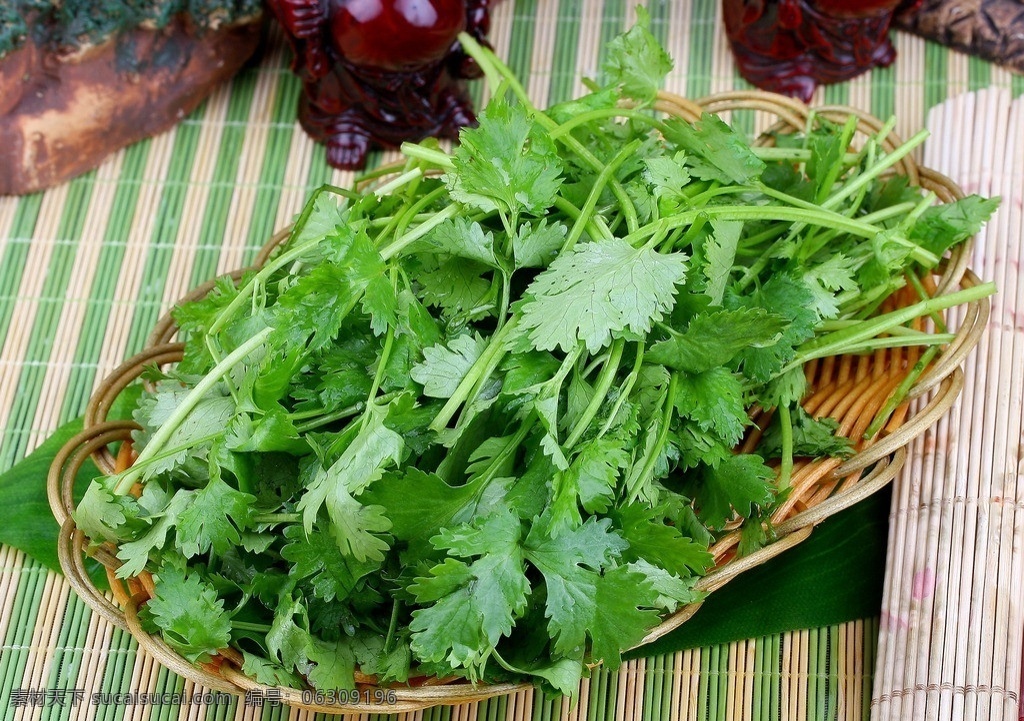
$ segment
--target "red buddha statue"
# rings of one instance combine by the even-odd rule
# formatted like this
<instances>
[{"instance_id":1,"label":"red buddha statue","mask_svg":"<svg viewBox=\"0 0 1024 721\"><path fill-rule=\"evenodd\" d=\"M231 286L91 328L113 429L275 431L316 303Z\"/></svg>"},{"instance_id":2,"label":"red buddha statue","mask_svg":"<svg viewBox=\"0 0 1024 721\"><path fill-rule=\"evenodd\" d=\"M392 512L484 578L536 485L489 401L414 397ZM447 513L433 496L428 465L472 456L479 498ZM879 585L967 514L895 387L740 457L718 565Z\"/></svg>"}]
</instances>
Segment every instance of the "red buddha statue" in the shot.
<instances>
[{"instance_id":1,"label":"red buddha statue","mask_svg":"<svg viewBox=\"0 0 1024 721\"><path fill-rule=\"evenodd\" d=\"M761 88L809 100L818 85L845 81L873 67L887 66L893 62L896 52L888 36L890 21L896 9L912 10L921 0L723 0L723 12L726 29L740 73L751 83Z\"/></svg>"},{"instance_id":2,"label":"red buddha statue","mask_svg":"<svg viewBox=\"0 0 1024 721\"><path fill-rule=\"evenodd\" d=\"M489 0L268 0L269 6L289 36L295 55L293 69L305 83L298 113L301 124L314 139L326 143L328 163L340 169L362 169L370 145L393 147L407 140L417 141L429 136L456 137L460 128L475 123L474 113L460 81L481 75L476 63L462 51L456 36L464 30L483 44L489 27Z\"/></svg>"}]
</instances>

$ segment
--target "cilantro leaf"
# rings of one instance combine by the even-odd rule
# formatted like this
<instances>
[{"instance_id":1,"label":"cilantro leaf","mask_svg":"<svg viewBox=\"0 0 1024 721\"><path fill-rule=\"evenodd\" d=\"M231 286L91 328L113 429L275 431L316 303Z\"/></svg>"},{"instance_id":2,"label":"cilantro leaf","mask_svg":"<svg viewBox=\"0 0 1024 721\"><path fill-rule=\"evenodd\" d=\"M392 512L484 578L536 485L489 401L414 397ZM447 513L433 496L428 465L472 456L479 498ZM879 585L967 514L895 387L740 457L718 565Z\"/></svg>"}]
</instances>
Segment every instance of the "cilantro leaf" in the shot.
<instances>
[{"instance_id":1,"label":"cilantro leaf","mask_svg":"<svg viewBox=\"0 0 1024 721\"><path fill-rule=\"evenodd\" d=\"M198 401L192 410L178 425L165 443L165 451L145 465L142 476L144 480L176 468L193 459L201 459L204 454L199 448L208 449L210 441L223 435L236 410L235 401L225 393L224 386L213 389ZM155 393L143 395L132 417L144 429L133 434L138 448L144 448L154 432L166 422L183 402L191 390L173 379L158 382Z\"/></svg>"},{"instance_id":2,"label":"cilantro leaf","mask_svg":"<svg viewBox=\"0 0 1024 721\"><path fill-rule=\"evenodd\" d=\"M325 601L346 599L357 586L359 579L376 569L380 564L369 562L360 562L340 552L333 538L317 529L307 535L301 525L292 525L285 528L283 536L289 541L281 550L281 556L292 564L290 574L299 579L308 579L314 594Z\"/></svg>"},{"instance_id":3,"label":"cilantro leaf","mask_svg":"<svg viewBox=\"0 0 1024 721\"><path fill-rule=\"evenodd\" d=\"M448 259L431 266L426 267L416 276L420 289L420 298L429 306L442 308L446 316L454 318L463 317L467 320L489 314L493 303L488 297L492 285L483 275L487 270L486 266L477 263Z\"/></svg>"},{"instance_id":4,"label":"cilantro leaf","mask_svg":"<svg viewBox=\"0 0 1024 721\"><path fill-rule=\"evenodd\" d=\"M381 561L389 544L375 535L389 530L390 523L379 506L363 506L354 498L380 477L387 468L399 461L404 448L403 438L383 424L384 411L378 410L368 417L369 422L362 426L338 459L328 468L318 467L297 506L302 515L303 525L307 533L311 532L321 506L326 506L335 538L341 551L360 561L368 560Z\"/></svg>"},{"instance_id":5,"label":"cilantro leaf","mask_svg":"<svg viewBox=\"0 0 1024 721\"><path fill-rule=\"evenodd\" d=\"M625 96L647 103L652 102L663 83L666 75L673 69L672 59L649 31L650 17L643 6L637 8L637 23L628 30L608 43L602 69L609 83L620 87Z\"/></svg>"},{"instance_id":6,"label":"cilantro leaf","mask_svg":"<svg viewBox=\"0 0 1024 721\"><path fill-rule=\"evenodd\" d=\"M484 231L481 225L466 218L459 217L446 220L431 231L423 240L423 245L429 247L432 251L475 261L485 265L497 268L501 265L495 252L493 233Z\"/></svg>"},{"instance_id":7,"label":"cilantro leaf","mask_svg":"<svg viewBox=\"0 0 1024 721\"><path fill-rule=\"evenodd\" d=\"M689 173L685 166L685 155L684 151L678 151L672 156L654 156L644 160L645 169L642 176L650 185L656 198L660 199L667 198L675 200L682 200L682 190L691 180Z\"/></svg>"},{"instance_id":8,"label":"cilantro leaf","mask_svg":"<svg viewBox=\"0 0 1024 721\"><path fill-rule=\"evenodd\" d=\"M494 98L480 115L478 128L464 128L460 133L460 143L452 157L455 169L446 174L445 178L451 197L463 203L487 211L497 210L511 217L516 217L522 212L539 216L552 205L561 183L561 161L553 141L534 121L522 105L513 105L502 98Z\"/></svg>"},{"instance_id":9,"label":"cilantro leaf","mask_svg":"<svg viewBox=\"0 0 1024 721\"><path fill-rule=\"evenodd\" d=\"M329 192L320 191L313 202L313 206L309 215L296 236L289 242L293 245L299 245L325 237L347 227L347 211L342 205L339 197Z\"/></svg>"},{"instance_id":10,"label":"cilantro leaf","mask_svg":"<svg viewBox=\"0 0 1024 721\"><path fill-rule=\"evenodd\" d=\"M533 346L539 350L572 349L580 340L585 343L589 352L594 353L609 343L613 335L628 329L634 333L645 333L673 307L675 286L683 281L687 268L685 255L679 253L663 254L651 248L636 249L618 238L607 241L584 243L561 255L533 280L526 292L527 300L522 309L522 326L528 333Z\"/></svg>"},{"instance_id":11,"label":"cilantro leaf","mask_svg":"<svg viewBox=\"0 0 1024 721\"><path fill-rule=\"evenodd\" d=\"M613 514L619 532L628 543L628 548L623 554L624 560L632 562L644 561L666 570L670 574L683 578L702 573L713 565L713 560L706 547L683 535L678 528L665 523L662 509L632 502L619 508Z\"/></svg>"},{"instance_id":12,"label":"cilantro leaf","mask_svg":"<svg viewBox=\"0 0 1024 721\"><path fill-rule=\"evenodd\" d=\"M704 113L698 121L692 124L676 117L665 122L665 135L667 140L687 152L692 174L702 179L719 181L725 183L747 184L759 177L766 167L763 161L754 153L745 137L729 126L716 115Z\"/></svg>"},{"instance_id":13,"label":"cilantro leaf","mask_svg":"<svg viewBox=\"0 0 1024 721\"><path fill-rule=\"evenodd\" d=\"M732 447L741 440L745 426L749 423L746 398L740 376L720 366L701 373L680 375L674 400L675 407L681 416L691 419L705 432L712 432L724 443Z\"/></svg>"},{"instance_id":14,"label":"cilantro leaf","mask_svg":"<svg viewBox=\"0 0 1024 721\"><path fill-rule=\"evenodd\" d=\"M940 257L951 247L978 233L983 225L989 220L1000 204L1000 198L983 198L977 195L971 195L951 202L929 207L920 216L909 233L909 238L917 242L927 250Z\"/></svg>"},{"instance_id":15,"label":"cilantro leaf","mask_svg":"<svg viewBox=\"0 0 1024 721\"><path fill-rule=\"evenodd\" d=\"M176 526L176 545L186 558L210 551L220 555L240 543L240 532L252 527L252 505L256 500L255 496L234 489L215 475L206 486L195 493L187 507L181 511Z\"/></svg>"},{"instance_id":16,"label":"cilantro leaf","mask_svg":"<svg viewBox=\"0 0 1024 721\"><path fill-rule=\"evenodd\" d=\"M621 652L638 644L661 619L655 608L659 607L660 594L645 576L630 566L618 566L607 571L595 584L594 605L594 614L587 622L588 634L591 638L591 656L593 660L601 660L612 670L621 664Z\"/></svg>"},{"instance_id":17,"label":"cilantro leaf","mask_svg":"<svg viewBox=\"0 0 1024 721\"><path fill-rule=\"evenodd\" d=\"M424 386L424 395L435 398L449 398L486 348L488 343L478 334L464 334L455 337L443 345L437 345L424 349L422 362L414 366L411 371L412 379Z\"/></svg>"},{"instance_id":18,"label":"cilantro leaf","mask_svg":"<svg viewBox=\"0 0 1024 721\"><path fill-rule=\"evenodd\" d=\"M386 277L384 263L378 251L364 231L336 239L330 257L315 265L279 295L272 309L270 320L275 330L272 343L282 347L304 346L308 343L310 348L321 348L335 338L349 314L360 301L371 316L371 326L377 334L395 321L395 305L394 290Z\"/></svg>"},{"instance_id":19,"label":"cilantro leaf","mask_svg":"<svg viewBox=\"0 0 1024 721\"><path fill-rule=\"evenodd\" d=\"M704 293L711 299L712 305L721 306L724 295L735 260L739 240L744 224L740 221L728 221L713 218L710 222L713 230L712 234L704 245L705 262L702 271L707 283Z\"/></svg>"},{"instance_id":20,"label":"cilantro leaf","mask_svg":"<svg viewBox=\"0 0 1024 721\"><path fill-rule=\"evenodd\" d=\"M813 307L820 318L833 318L839 316L839 304L836 296L837 292L844 290L853 290L857 288L855 273L858 262L849 259L841 253L835 253L823 262L807 269L803 275L803 280L814 296Z\"/></svg>"},{"instance_id":21,"label":"cilantro leaf","mask_svg":"<svg viewBox=\"0 0 1024 721\"><path fill-rule=\"evenodd\" d=\"M429 577L421 577L409 588L420 604L431 604L413 611L410 627L412 633L411 646L417 657L428 662L449 664L453 668L464 668L473 679L479 676L490 653L501 638L510 634L516 617L525 610L530 587L525 572L520 544L520 520L506 509L491 514L470 524L443 530L433 541L435 547L462 558L476 558L470 564L452 557L431 568Z\"/></svg>"},{"instance_id":22,"label":"cilantro leaf","mask_svg":"<svg viewBox=\"0 0 1024 721\"><path fill-rule=\"evenodd\" d=\"M117 578L128 578L136 576L144 570L151 553L163 547L169 530L177 523L180 515L193 501L194 492L179 490L161 511L156 514L156 520L146 532L132 541L121 543L116 556L124 562L116 571Z\"/></svg>"},{"instance_id":23,"label":"cilantro leaf","mask_svg":"<svg viewBox=\"0 0 1024 721\"><path fill-rule=\"evenodd\" d=\"M701 313L693 318L684 332L653 345L645 355L645 360L690 373L701 373L729 363L749 348L770 348L780 340L782 332L786 326L784 318L763 308L751 308L747 307Z\"/></svg>"},{"instance_id":24,"label":"cilantro leaf","mask_svg":"<svg viewBox=\"0 0 1024 721\"><path fill-rule=\"evenodd\" d=\"M299 600L285 595L275 613L272 626L267 635L268 650L288 669L295 669L306 677L315 689L355 689L354 671L355 663L354 652L346 641L330 642L321 639L309 632L308 612ZM300 623L294 622L297 616Z\"/></svg>"},{"instance_id":25,"label":"cilantro leaf","mask_svg":"<svg viewBox=\"0 0 1024 721\"><path fill-rule=\"evenodd\" d=\"M543 220L538 223L532 224L524 223L519 225L512 239L512 245L516 268L543 268L549 265L563 245L566 233L566 226L560 223L551 223Z\"/></svg>"},{"instance_id":26,"label":"cilantro leaf","mask_svg":"<svg viewBox=\"0 0 1024 721\"><path fill-rule=\"evenodd\" d=\"M578 528L561 532L552 538L547 537L540 524L535 524L525 542L526 558L543 574L546 591L546 614L555 653L564 656L578 656L582 652L588 632L596 645L607 643L616 644L617 640L607 642L591 625L602 611L596 607L597 586L601 581L600 571L609 566L628 544L610 529L610 519L592 518ZM616 659L619 648L615 648Z\"/></svg>"},{"instance_id":27,"label":"cilantro leaf","mask_svg":"<svg viewBox=\"0 0 1024 721\"><path fill-rule=\"evenodd\" d=\"M838 421L827 417L815 419L798 404L793 407L791 414L793 441L793 455L799 457L821 458L825 457L846 458L853 454L854 449L849 439L837 434L839 427ZM758 445L758 452L766 458L780 458L782 446L782 433L778 415L775 415L766 429Z\"/></svg>"},{"instance_id":28,"label":"cilantro leaf","mask_svg":"<svg viewBox=\"0 0 1024 721\"><path fill-rule=\"evenodd\" d=\"M563 528L580 525L581 518L579 509L580 505L589 513L606 512L612 503L615 488L621 473L629 464L629 454L617 439L605 436L582 443L568 468L557 473L552 481L553 491L551 506L551 521L554 528Z\"/></svg>"},{"instance_id":29,"label":"cilantro leaf","mask_svg":"<svg viewBox=\"0 0 1024 721\"><path fill-rule=\"evenodd\" d=\"M786 323L777 342L767 345L756 346L739 352L738 357L742 362L744 374L754 380L767 383L796 353L796 347L813 336L819 319L815 309L815 296L805 282L785 274L774 274L760 287L748 295L734 301L740 308L761 309L775 316L785 319Z\"/></svg>"},{"instance_id":30,"label":"cilantro leaf","mask_svg":"<svg viewBox=\"0 0 1024 721\"><path fill-rule=\"evenodd\" d=\"M127 513L130 500L113 494L106 486L103 479L93 479L72 515L78 528L95 544L106 540L115 541L129 538L129 529L121 529L128 519Z\"/></svg>"},{"instance_id":31,"label":"cilantro leaf","mask_svg":"<svg viewBox=\"0 0 1024 721\"><path fill-rule=\"evenodd\" d=\"M679 606L697 602L706 597L705 593L693 590L697 577L679 577L661 567L654 565L643 559L626 564L628 568L641 574L651 586L656 594L656 599L652 605L670 613L676 610Z\"/></svg>"},{"instance_id":32,"label":"cilantro leaf","mask_svg":"<svg viewBox=\"0 0 1024 721\"><path fill-rule=\"evenodd\" d=\"M764 506L771 503L775 495L773 471L765 465L760 457L755 455L732 455L715 466L707 468L703 475L703 481L697 494L698 515L707 526L714 529L720 529L736 514L743 517L749 516L754 506Z\"/></svg>"},{"instance_id":33,"label":"cilantro leaf","mask_svg":"<svg viewBox=\"0 0 1024 721\"><path fill-rule=\"evenodd\" d=\"M243 663L241 669L244 674L264 685L300 689L305 685L298 676L279 664L247 651L243 651Z\"/></svg>"},{"instance_id":34,"label":"cilantro leaf","mask_svg":"<svg viewBox=\"0 0 1024 721\"><path fill-rule=\"evenodd\" d=\"M195 574L190 574L172 565L164 564L155 578L154 595L145 606L146 617L162 631L168 644L191 662L206 661L219 650L229 645L231 628L230 616L224 609L224 604L213 587Z\"/></svg>"},{"instance_id":35,"label":"cilantro leaf","mask_svg":"<svg viewBox=\"0 0 1024 721\"><path fill-rule=\"evenodd\" d=\"M437 475L409 467L402 473L387 473L364 494L363 500L385 508L387 517L392 521L392 532L396 538L409 542L425 543L443 528L468 521L481 491L481 479L457 486L448 485ZM416 498L416 503L409 503L410 498Z\"/></svg>"}]
</instances>

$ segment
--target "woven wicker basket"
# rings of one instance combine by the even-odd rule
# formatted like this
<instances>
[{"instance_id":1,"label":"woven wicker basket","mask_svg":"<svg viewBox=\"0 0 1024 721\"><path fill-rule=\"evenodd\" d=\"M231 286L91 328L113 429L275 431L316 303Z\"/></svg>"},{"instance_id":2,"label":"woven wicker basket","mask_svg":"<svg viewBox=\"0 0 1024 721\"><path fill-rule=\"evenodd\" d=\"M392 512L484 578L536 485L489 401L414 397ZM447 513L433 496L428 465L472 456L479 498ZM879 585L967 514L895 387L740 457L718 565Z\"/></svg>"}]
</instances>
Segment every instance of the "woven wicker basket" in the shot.
<instances>
[{"instance_id":1,"label":"woven wicker basket","mask_svg":"<svg viewBox=\"0 0 1024 721\"><path fill-rule=\"evenodd\" d=\"M855 441L857 453L849 459L797 463L792 472L791 493L772 518L777 540L754 554L737 559L738 528L722 537L711 549L717 566L697 583L697 589L711 593L742 572L780 554L808 537L816 524L873 493L891 481L906 460L906 446L946 413L963 386L961 363L979 339L988 319L989 303L985 300L959 307L955 338L915 382L906 401L871 441L863 441L864 432L918 360L921 352L914 348L886 350L866 356L828 358L810 362L806 368L809 394L804 406L811 415L834 417L840 424L840 432ZM225 648L213 662L197 666L186 661L159 638L144 632L137 611L152 595L152 581L147 573L123 583L112 573L120 564L110 543L89 552L107 568L114 598L95 589L82 563L88 539L74 526L72 485L79 467L90 455L104 474L124 469L130 462L127 452L113 457L110 445L130 438L135 423L106 421L107 413L117 395L141 374L145 366L172 364L181 358L183 344L172 342L176 329L168 315L154 327L145 350L125 363L101 384L87 406L84 431L68 442L55 459L48 478L49 501L61 529L58 548L61 565L72 587L100 616L131 633L142 648L168 668L207 688L241 695L251 692L314 711L392 713L415 710L441 704L459 704L524 689L522 684L476 685L460 680L423 678L409 684L378 691L373 678L356 674L364 703L327 703L307 692L266 687L241 674L242 654ZM811 110L801 102L763 92L741 92L716 95L694 102L662 92L655 108L692 121L705 112L755 110L778 118L771 130L784 132L805 129ZM960 246L925 284L929 292L937 296L978 284L978 278L967 269L969 248ZM893 169L914 183L934 192L943 203L962 196L961 191L946 177L916 165L908 156ZM851 115L858 117L860 132L875 134L884 126L879 120L849 107L816 107L816 115L841 122ZM645 644L677 628L692 616L700 604L692 604L667 617L643 640ZM255 264L262 264L286 235L280 232L263 249ZM196 289L182 300L200 297L210 290L212 282ZM900 145L899 139L890 135L886 151ZM764 414L752 417L763 428ZM752 436L746 442L751 448L758 439ZM767 133L758 142L771 142Z\"/></svg>"}]
</instances>

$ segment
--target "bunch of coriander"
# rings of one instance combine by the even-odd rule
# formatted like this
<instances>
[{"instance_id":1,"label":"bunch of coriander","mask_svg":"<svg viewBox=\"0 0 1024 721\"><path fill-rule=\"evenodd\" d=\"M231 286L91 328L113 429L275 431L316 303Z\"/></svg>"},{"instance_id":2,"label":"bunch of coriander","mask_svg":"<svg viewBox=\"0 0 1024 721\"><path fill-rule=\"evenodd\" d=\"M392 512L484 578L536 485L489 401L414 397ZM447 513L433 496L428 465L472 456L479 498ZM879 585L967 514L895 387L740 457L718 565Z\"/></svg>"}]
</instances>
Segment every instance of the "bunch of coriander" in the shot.
<instances>
[{"instance_id":1,"label":"bunch of coriander","mask_svg":"<svg viewBox=\"0 0 1024 721\"><path fill-rule=\"evenodd\" d=\"M945 206L886 172L924 138L885 154L877 137L851 151L854 125L819 122L762 150L717 118L660 119L648 110L671 62L642 23L608 47L604 88L540 112L502 62L467 38L461 40L485 70L495 97L450 155L433 142L405 146L406 166L372 193L325 188L314 194L285 245L264 267L175 312L187 348L182 362L161 374L136 411L138 457L128 471L93 482L74 517L89 539L117 543L121 578L152 572L156 593L144 608L144 621L189 661L205 661L229 644L244 651L244 671L263 684L351 689L356 668L386 684L421 674L479 679L530 678L571 694L590 662L613 665L667 613L699 599L693 583L712 563L707 549L728 523L744 522L743 553L765 541L765 520L784 493L795 447L810 455L848 451L828 421L813 421L800 409L806 360L909 343L935 347L951 337L913 331L908 321L991 293L983 285L880 316L876 309L895 289L935 268L948 248L967 239L993 211L994 203L973 196ZM755 454L735 454L753 404L776 409L777 428Z\"/></svg>"}]
</instances>

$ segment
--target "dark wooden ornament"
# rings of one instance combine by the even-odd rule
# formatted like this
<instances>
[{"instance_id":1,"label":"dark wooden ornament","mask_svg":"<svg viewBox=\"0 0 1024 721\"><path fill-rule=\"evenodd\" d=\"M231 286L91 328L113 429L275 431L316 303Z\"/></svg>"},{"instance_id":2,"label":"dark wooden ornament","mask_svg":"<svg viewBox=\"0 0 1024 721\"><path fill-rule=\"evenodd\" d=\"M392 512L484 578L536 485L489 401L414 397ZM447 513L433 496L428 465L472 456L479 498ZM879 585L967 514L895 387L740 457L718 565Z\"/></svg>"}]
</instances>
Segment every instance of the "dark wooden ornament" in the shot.
<instances>
[{"instance_id":1,"label":"dark wooden ornament","mask_svg":"<svg viewBox=\"0 0 1024 721\"><path fill-rule=\"evenodd\" d=\"M460 128L475 123L475 116L461 80L480 76L479 68L463 51L456 37L463 30L483 44L489 27L489 0L268 0L269 6L285 30L294 51L293 69L304 82L298 113L301 124L310 136L327 145L327 161L339 169L362 169L371 146L394 147L407 140L416 141L432 136L456 138Z\"/></svg>"},{"instance_id":2,"label":"dark wooden ornament","mask_svg":"<svg viewBox=\"0 0 1024 721\"><path fill-rule=\"evenodd\" d=\"M0 60L0 195L25 194L46 189L94 168L113 151L170 128L198 106L218 84L234 75L257 49L261 33L260 17L218 27L197 28L182 15L160 29L128 29L98 44L66 49L37 44L31 31L23 44Z\"/></svg>"},{"instance_id":3,"label":"dark wooden ornament","mask_svg":"<svg viewBox=\"0 0 1024 721\"><path fill-rule=\"evenodd\" d=\"M893 23L898 27L961 51L1007 67L1024 74L1024 0L924 0L915 12L899 13Z\"/></svg>"},{"instance_id":4,"label":"dark wooden ornament","mask_svg":"<svg viewBox=\"0 0 1024 721\"><path fill-rule=\"evenodd\" d=\"M891 65L896 54L888 35L891 19L898 6L909 9L917 3L913 0L723 0L723 13L726 30L740 73L755 86L809 101L818 85L845 81L873 67Z\"/></svg>"}]
</instances>

